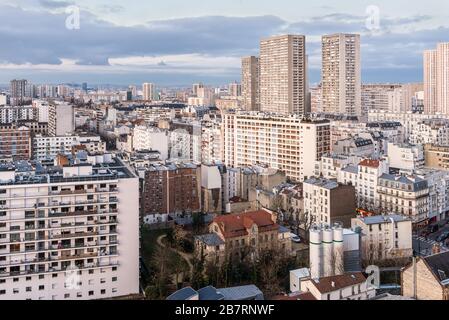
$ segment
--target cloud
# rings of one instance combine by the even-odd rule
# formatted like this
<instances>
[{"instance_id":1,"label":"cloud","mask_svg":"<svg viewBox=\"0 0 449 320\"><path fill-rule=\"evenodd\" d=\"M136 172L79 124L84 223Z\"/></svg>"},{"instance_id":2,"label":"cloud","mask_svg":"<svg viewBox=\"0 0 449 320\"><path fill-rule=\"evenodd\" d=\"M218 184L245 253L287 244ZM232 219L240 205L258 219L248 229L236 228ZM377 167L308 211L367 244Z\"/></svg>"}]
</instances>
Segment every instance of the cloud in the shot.
<instances>
[{"instance_id":1,"label":"cloud","mask_svg":"<svg viewBox=\"0 0 449 320\"><path fill-rule=\"evenodd\" d=\"M239 77L240 56L253 54L257 56L260 39L274 34L289 33L307 34L307 50L314 80L319 80L321 34L340 32L353 32L362 34L362 62L366 74L375 74L377 78L381 76L380 70L407 70L407 78L412 74L419 79L422 60L421 52L425 49L435 47L437 42L448 41L449 28L425 29L419 25L430 20L431 16L421 15L405 17L381 17L381 32L374 34L366 29L364 16L347 14L338 12L309 18L294 22L289 22L273 15L244 17L209 16L149 21L144 24L126 27L103 21L94 14L81 10L80 30L70 30L65 27L67 15L50 9L61 8L71 2L65 1L40 0L41 5L50 10L25 10L19 7L0 6L0 38L4 44L0 53L0 70L19 71L54 72L56 81L59 72L95 74L141 74L147 72L162 74L186 74L229 78L234 74L234 79ZM385 81L400 77L400 72L385 73ZM104 10L119 12L124 8L111 5Z\"/></svg>"},{"instance_id":2,"label":"cloud","mask_svg":"<svg viewBox=\"0 0 449 320\"><path fill-rule=\"evenodd\" d=\"M49 9L55 9L64 8L74 4L73 2L65 1L47 0L39 0L39 4L43 7Z\"/></svg>"}]
</instances>

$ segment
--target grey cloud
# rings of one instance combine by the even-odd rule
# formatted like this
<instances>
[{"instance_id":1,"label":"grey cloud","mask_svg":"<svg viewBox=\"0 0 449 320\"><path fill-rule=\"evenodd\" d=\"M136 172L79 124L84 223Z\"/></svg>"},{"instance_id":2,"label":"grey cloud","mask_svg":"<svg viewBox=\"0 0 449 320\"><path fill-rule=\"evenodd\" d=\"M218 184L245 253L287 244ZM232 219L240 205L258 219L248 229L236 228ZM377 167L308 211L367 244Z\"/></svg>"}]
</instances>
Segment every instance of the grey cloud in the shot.
<instances>
[{"instance_id":1,"label":"grey cloud","mask_svg":"<svg viewBox=\"0 0 449 320\"><path fill-rule=\"evenodd\" d=\"M55 9L67 7L74 4L73 2L65 1L47 0L39 0L39 4L43 7L49 9Z\"/></svg>"},{"instance_id":2,"label":"grey cloud","mask_svg":"<svg viewBox=\"0 0 449 320\"><path fill-rule=\"evenodd\" d=\"M365 29L365 17L361 16L337 13L312 18L290 24L277 16L235 17L209 16L203 17L153 21L149 21L146 25L130 27L119 26L99 20L96 16L84 11L81 14L81 30L69 30L65 28L66 14L53 14L43 11L28 11L0 5L0 37L5 45L0 52L0 63L60 64L62 59L75 59L79 65L108 65L108 59L129 56L151 56L185 54L201 54L237 57L250 54L257 54L260 38L279 33L300 33L309 36L317 36L328 33L343 32L353 32L362 33L362 59L364 69L379 77L383 74L386 78L400 75L400 73L388 73L383 71L398 68L408 68L407 75L413 74L419 76L422 60L422 50L435 47L437 42L448 41L449 28L421 30L405 33L396 33L393 27L409 27L413 28L415 24L429 20L429 16L415 16L403 18L382 17L381 22L383 34L379 36L372 35ZM320 43L310 42L307 49L308 53L315 58L320 55ZM160 68L169 69L162 60ZM238 79L238 70L229 70L236 73Z\"/></svg>"},{"instance_id":3,"label":"grey cloud","mask_svg":"<svg viewBox=\"0 0 449 320\"><path fill-rule=\"evenodd\" d=\"M5 61L17 64L29 62L33 64L48 63L59 63L63 58L80 60L79 64L105 64L108 58L131 56L199 53L204 54L218 54L239 55L257 48L259 38L269 35L277 31L285 23L282 19L271 16L242 18L210 17L191 18L149 22L147 26L124 27L101 21L91 14L85 11L81 11L81 22L79 30L68 30L65 26L66 14L51 14L47 12L24 11L18 8L4 7L0 11L0 18L2 22L0 29L0 38L9 45L0 52L0 61Z\"/></svg>"}]
</instances>

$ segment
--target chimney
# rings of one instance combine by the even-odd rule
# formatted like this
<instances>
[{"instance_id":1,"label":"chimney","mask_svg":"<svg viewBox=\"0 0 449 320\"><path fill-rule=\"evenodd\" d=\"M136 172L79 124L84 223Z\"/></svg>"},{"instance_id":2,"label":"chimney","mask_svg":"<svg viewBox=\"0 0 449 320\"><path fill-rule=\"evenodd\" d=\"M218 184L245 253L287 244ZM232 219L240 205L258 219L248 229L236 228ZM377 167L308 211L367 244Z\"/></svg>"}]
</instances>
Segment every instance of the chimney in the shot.
<instances>
[{"instance_id":1,"label":"chimney","mask_svg":"<svg viewBox=\"0 0 449 320\"><path fill-rule=\"evenodd\" d=\"M334 289L336 285L334 281L332 281L331 284L331 285Z\"/></svg>"}]
</instances>

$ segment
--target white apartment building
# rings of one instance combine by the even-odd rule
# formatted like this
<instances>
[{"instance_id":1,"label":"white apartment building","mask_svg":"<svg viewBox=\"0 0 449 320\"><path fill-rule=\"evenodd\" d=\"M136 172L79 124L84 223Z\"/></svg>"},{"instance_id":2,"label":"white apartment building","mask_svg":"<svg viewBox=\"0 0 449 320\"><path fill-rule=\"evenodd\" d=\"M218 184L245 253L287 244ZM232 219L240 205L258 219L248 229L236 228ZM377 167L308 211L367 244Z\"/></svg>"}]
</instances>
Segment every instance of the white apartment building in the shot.
<instances>
[{"instance_id":1,"label":"white apartment building","mask_svg":"<svg viewBox=\"0 0 449 320\"><path fill-rule=\"evenodd\" d=\"M263 39L260 43L260 95L261 111L282 114L304 114L308 112L307 107L307 95L308 91L307 76L306 45L305 36L301 35L282 35Z\"/></svg>"},{"instance_id":2,"label":"white apartment building","mask_svg":"<svg viewBox=\"0 0 449 320\"><path fill-rule=\"evenodd\" d=\"M362 98L362 114L367 115L369 111L374 110L384 111L391 112L400 112L405 110L405 102L403 98L402 85L396 84L363 84L362 87L361 100Z\"/></svg>"},{"instance_id":3,"label":"white apartment building","mask_svg":"<svg viewBox=\"0 0 449 320\"><path fill-rule=\"evenodd\" d=\"M201 153L201 157L202 163L206 164L210 164L216 162L223 162L223 145L221 127L221 123L216 121L202 121L202 136Z\"/></svg>"},{"instance_id":4,"label":"white apartment building","mask_svg":"<svg viewBox=\"0 0 449 320\"><path fill-rule=\"evenodd\" d=\"M72 153L72 148L76 146L82 146L88 153L104 153L106 150L106 145L99 136L89 136L69 135L53 137L38 135L33 138L33 159L41 161L54 158L58 154L68 154Z\"/></svg>"},{"instance_id":5,"label":"white apartment building","mask_svg":"<svg viewBox=\"0 0 449 320\"><path fill-rule=\"evenodd\" d=\"M0 106L3 106L8 105L8 95L1 93L0 94Z\"/></svg>"},{"instance_id":6,"label":"white apartment building","mask_svg":"<svg viewBox=\"0 0 449 320\"><path fill-rule=\"evenodd\" d=\"M152 150L159 151L161 155L161 160L167 160L169 157L169 146L170 136L168 131L159 129L155 127L141 126L136 126L133 131L133 148L135 151Z\"/></svg>"},{"instance_id":7,"label":"white apartment building","mask_svg":"<svg viewBox=\"0 0 449 320\"><path fill-rule=\"evenodd\" d=\"M258 111L260 108L259 78L260 73L260 69L259 58L254 56L247 57L242 57L242 80L241 86L243 105L245 110L250 111Z\"/></svg>"},{"instance_id":8,"label":"white apartment building","mask_svg":"<svg viewBox=\"0 0 449 320\"><path fill-rule=\"evenodd\" d=\"M438 113L449 115L449 43L438 43L436 50L428 50L424 51L423 68L424 66L424 96L425 112L429 114Z\"/></svg>"},{"instance_id":9,"label":"white apartment building","mask_svg":"<svg viewBox=\"0 0 449 320\"><path fill-rule=\"evenodd\" d=\"M334 180L330 180L319 178L311 178L303 182L304 208L304 213L308 220L309 224L313 223L318 224L326 224L341 223L345 226L349 226L351 218L355 215L356 207L356 202L355 187L348 185L343 185Z\"/></svg>"},{"instance_id":10,"label":"white apartment building","mask_svg":"<svg viewBox=\"0 0 449 320\"><path fill-rule=\"evenodd\" d=\"M349 165L357 165L363 158L356 156L333 154L334 153L322 156L321 160L316 162L316 167L315 176L322 176L326 179L338 179L338 172Z\"/></svg>"},{"instance_id":11,"label":"white apartment building","mask_svg":"<svg viewBox=\"0 0 449 320\"><path fill-rule=\"evenodd\" d=\"M429 186L427 181L417 176L407 175L399 175L383 174L378 181L378 187L377 191L379 196L379 207L383 212L394 213L410 217L415 225L418 226L426 223L429 219Z\"/></svg>"},{"instance_id":12,"label":"white apartment building","mask_svg":"<svg viewBox=\"0 0 449 320\"><path fill-rule=\"evenodd\" d=\"M381 215L369 217L352 219L352 230L358 230L361 235L362 244L361 251L363 260L371 263L382 260L398 259L409 258L413 256L412 235L412 220L408 217L401 215Z\"/></svg>"},{"instance_id":13,"label":"white apartment building","mask_svg":"<svg viewBox=\"0 0 449 320\"><path fill-rule=\"evenodd\" d=\"M425 180L428 182L429 192L429 219L431 222L444 220L449 217L449 172L447 171L424 168L416 171L416 175L420 178Z\"/></svg>"},{"instance_id":14,"label":"white apartment building","mask_svg":"<svg viewBox=\"0 0 449 320\"><path fill-rule=\"evenodd\" d=\"M298 115L282 115L252 112L228 112L223 115L224 162L226 166L237 167L259 164L263 164L269 167L283 171L293 181L302 181L307 177L315 176L315 163L330 151L330 127L328 121L318 120L304 120Z\"/></svg>"},{"instance_id":15,"label":"white apartment building","mask_svg":"<svg viewBox=\"0 0 449 320\"><path fill-rule=\"evenodd\" d=\"M437 65L436 69L437 71L436 87L437 99L437 106L440 112L446 115L449 115L449 42L445 43L439 43L437 46L437 55L436 59Z\"/></svg>"},{"instance_id":16,"label":"white apartment building","mask_svg":"<svg viewBox=\"0 0 449 320\"><path fill-rule=\"evenodd\" d=\"M155 86L153 83L143 83L142 87L143 99L145 101L151 101L156 100L155 97L156 93Z\"/></svg>"},{"instance_id":17,"label":"white apartment building","mask_svg":"<svg viewBox=\"0 0 449 320\"><path fill-rule=\"evenodd\" d=\"M169 158L173 160L182 161L192 161L196 163L201 163L202 147L202 128L200 122L172 122L171 129L169 132Z\"/></svg>"},{"instance_id":18,"label":"white apartment building","mask_svg":"<svg viewBox=\"0 0 449 320\"><path fill-rule=\"evenodd\" d=\"M98 299L122 296L139 293L139 190L138 179L118 159L101 160L94 164L74 165L50 171L41 168L37 169L28 163L4 164L0 173L0 300L51 300Z\"/></svg>"},{"instance_id":19,"label":"white apartment building","mask_svg":"<svg viewBox=\"0 0 449 320\"><path fill-rule=\"evenodd\" d=\"M410 135L409 142L410 143L415 145L420 144L432 144L438 146L449 146L449 120L445 119L435 119L433 120L426 120L420 123L414 127Z\"/></svg>"},{"instance_id":20,"label":"white apartment building","mask_svg":"<svg viewBox=\"0 0 449 320\"><path fill-rule=\"evenodd\" d=\"M360 35L356 34L335 34L333 35L327 35L322 37L322 78L321 82L322 88L322 105L324 113L332 113L350 115L361 115L361 65L360 42Z\"/></svg>"},{"instance_id":21,"label":"white apartment building","mask_svg":"<svg viewBox=\"0 0 449 320\"><path fill-rule=\"evenodd\" d=\"M395 169L399 169L405 172L412 172L415 170L423 167L425 162L424 155L424 150L423 145L397 144L389 143L387 153L390 167Z\"/></svg>"},{"instance_id":22,"label":"white apartment building","mask_svg":"<svg viewBox=\"0 0 449 320\"><path fill-rule=\"evenodd\" d=\"M36 110L31 106L2 106L0 109L0 123L5 124L9 124L13 123L17 121L34 121L36 118Z\"/></svg>"},{"instance_id":23,"label":"white apartment building","mask_svg":"<svg viewBox=\"0 0 449 320\"><path fill-rule=\"evenodd\" d=\"M423 55L423 59L424 81L424 109L426 114L433 114L439 111L437 104L437 87L436 89L437 81L437 50L426 50Z\"/></svg>"},{"instance_id":24,"label":"white apartment building","mask_svg":"<svg viewBox=\"0 0 449 320\"><path fill-rule=\"evenodd\" d=\"M373 210L377 209L378 205L377 200L379 197L377 190L378 183L378 179L384 174L389 172L389 166L387 160L375 160L365 159L359 163L358 168L358 172L356 184L357 197L358 207L362 209L369 210Z\"/></svg>"},{"instance_id":25,"label":"white apartment building","mask_svg":"<svg viewBox=\"0 0 449 320\"><path fill-rule=\"evenodd\" d=\"M310 88L309 90L310 94L310 112L314 114L319 113L323 113L322 104L322 89L320 84L319 86Z\"/></svg>"},{"instance_id":26,"label":"white apartment building","mask_svg":"<svg viewBox=\"0 0 449 320\"><path fill-rule=\"evenodd\" d=\"M449 119L449 116L443 115L439 113L431 114L426 114L407 112L403 112L395 113L383 111L370 111L368 114L368 121L371 122L387 121L400 122L403 127L404 137L405 141L408 141L410 135L418 125L422 122L426 120L439 119Z\"/></svg>"},{"instance_id":27,"label":"white apartment building","mask_svg":"<svg viewBox=\"0 0 449 320\"><path fill-rule=\"evenodd\" d=\"M39 122L46 122L48 123L50 119L49 120L50 109L50 105L47 101L41 100L33 100L32 104L33 106L37 111L37 119L35 119Z\"/></svg>"}]
</instances>

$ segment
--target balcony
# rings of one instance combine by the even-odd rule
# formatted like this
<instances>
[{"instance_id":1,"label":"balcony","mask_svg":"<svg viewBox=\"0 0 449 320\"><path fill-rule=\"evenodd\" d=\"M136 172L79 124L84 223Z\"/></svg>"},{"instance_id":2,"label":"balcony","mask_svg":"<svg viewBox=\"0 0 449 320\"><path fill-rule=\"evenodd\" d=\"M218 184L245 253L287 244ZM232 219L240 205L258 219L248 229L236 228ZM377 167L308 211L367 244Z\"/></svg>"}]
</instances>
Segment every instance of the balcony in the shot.
<instances>
[{"instance_id":1,"label":"balcony","mask_svg":"<svg viewBox=\"0 0 449 320\"><path fill-rule=\"evenodd\" d=\"M0 272L0 278L14 277L23 276L27 276L41 274L46 274L58 272L67 272L67 269L57 268L48 268L50 269L44 271L30 270L23 270L16 272ZM81 270L86 270L96 268L115 267L119 267L119 263L100 263L96 262L96 263L91 264L78 268Z\"/></svg>"},{"instance_id":2,"label":"balcony","mask_svg":"<svg viewBox=\"0 0 449 320\"><path fill-rule=\"evenodd\" d=\"M83 232L66 234L54 235L50 235L49 238L51 240L63 239L78 238L87 237L96 236L100 235L98 231L94 231L92 232Z\"/></svg>"}]
</instances>

